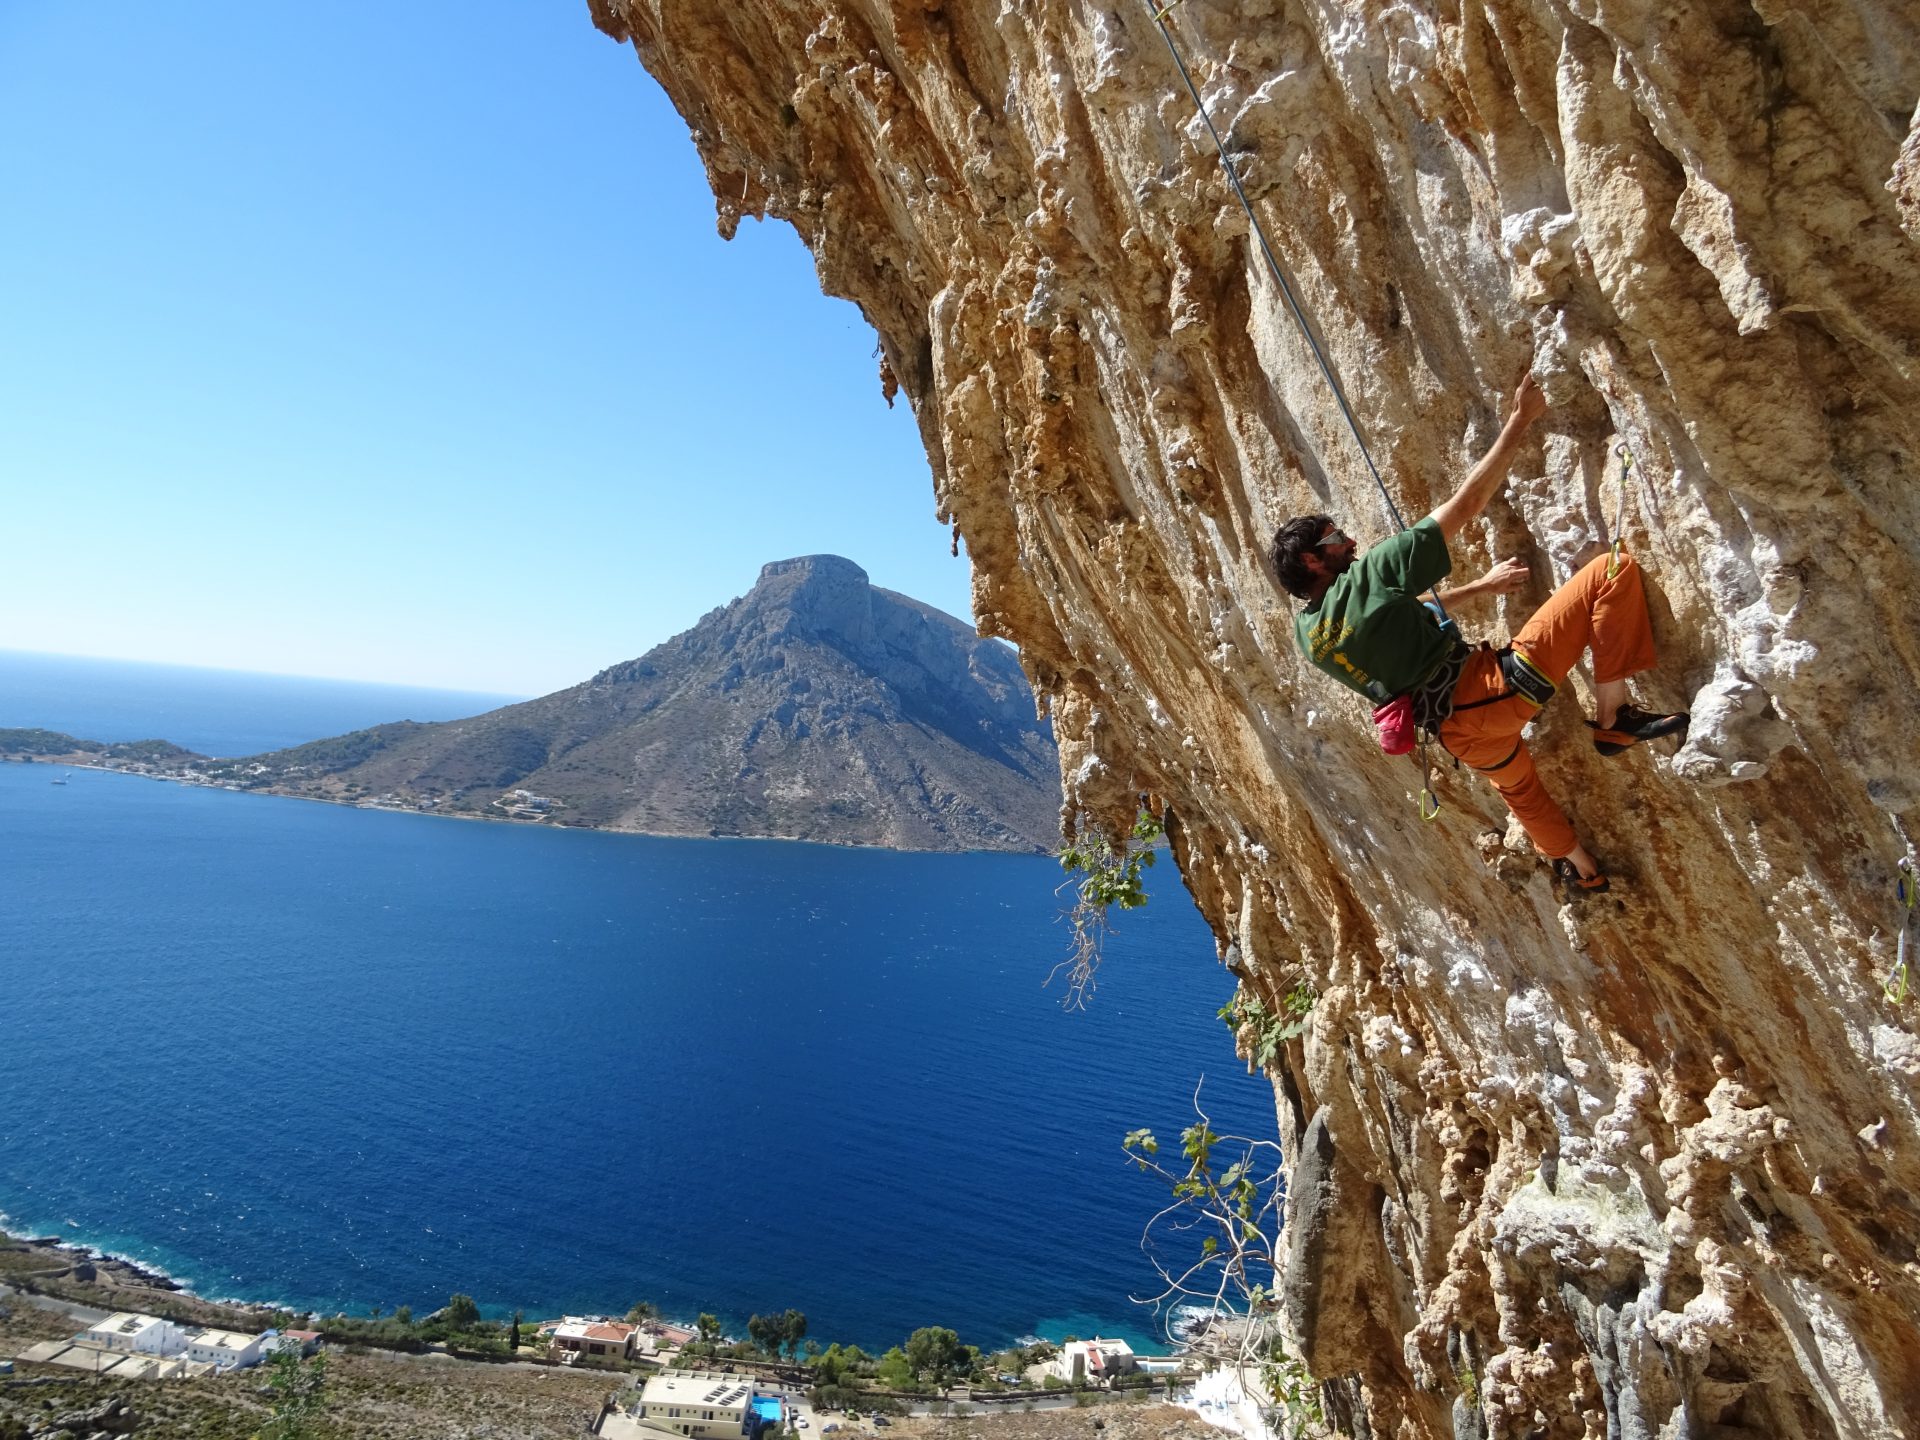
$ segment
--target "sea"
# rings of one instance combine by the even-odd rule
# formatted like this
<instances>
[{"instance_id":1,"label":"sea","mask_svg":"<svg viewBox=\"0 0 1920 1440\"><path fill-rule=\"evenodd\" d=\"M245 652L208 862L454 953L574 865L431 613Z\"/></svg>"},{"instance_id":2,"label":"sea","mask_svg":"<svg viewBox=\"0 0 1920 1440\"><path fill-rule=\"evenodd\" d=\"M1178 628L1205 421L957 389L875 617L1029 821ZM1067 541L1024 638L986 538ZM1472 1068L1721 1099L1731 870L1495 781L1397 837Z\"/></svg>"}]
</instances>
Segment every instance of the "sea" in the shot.
<instances>
[{"instance_id":1,"label":"sea","mask_svg":"<svg viewBox=\"0 0 1920 1440\"><path fill-rule=\"evenodd\" d=\"M77 1242L162 1269L200 1293L327 1313L436 1307L463 1291L491 1314L621 1313L642 1299L681 1319L711 1310L736 1334L755 1311L801 1309L813 1337L884 1349L921 1325L946 1325L981 1347L1097 1332L1164 1349L1166 1316L1136 1302L1161 1288L1142 1230L1168 1199L1165 1184L1128 1163L1122 1136L1149 1127L1171 1155L1200 1106L1217 1132L1271 1140L1274 1097L1237 1059L1217 1011L1233 992L1205 926L1163 855L1145 908L1117 916L1089 1003L1074 1009L1053 969L1068 949L1058 865L1043 856L914 854L790 842L660 839L369 811L41 765L0 764L0 1225ZM502 698L85 661L0 653L0 726L36 725L103 740L157 737L215 754L247 754L393 719L454 719ZM1201 1232L1184 1232L1154 1251L1164 1265L1195 1259Z\"/></svg>"}]
</instances>

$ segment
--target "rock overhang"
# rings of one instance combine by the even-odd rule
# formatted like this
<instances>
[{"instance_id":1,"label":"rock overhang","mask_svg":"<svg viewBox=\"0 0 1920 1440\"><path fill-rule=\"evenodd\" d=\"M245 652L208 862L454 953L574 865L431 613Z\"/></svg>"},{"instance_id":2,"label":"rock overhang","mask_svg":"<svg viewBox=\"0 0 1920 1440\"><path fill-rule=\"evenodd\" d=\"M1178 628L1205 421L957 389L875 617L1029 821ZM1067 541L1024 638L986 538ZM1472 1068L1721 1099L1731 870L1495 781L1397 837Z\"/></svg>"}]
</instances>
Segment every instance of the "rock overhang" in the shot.
<instances>
[{"instance_id":1,"label":"rock overhang","mask_svg":"<svg viewBox=\"0 0 1920 1440\"><path fill-rule=\"evenodd\" d=\"M1890 890L1919 791L1906 720L1920 703L1920 646L1908 628L1920 539L1916 502L1920 43L1900 5L1715 6L1383 5L1321 13L1255 0L1187 0L1168 21L1404 513L1422 514L1489 443L1513 378L1531 365L1555 403L1543 439L1458 554L1464 569L1510 553L1531 561L1535 585L1477 628L1496 637L1623 526L1651 580L1662 663L1645 698L1697 711L1685 752L1600 761L1564 697L1535 733L1543 773L1616 872L1616 894L1581 904L1554 890L1483 787L1442 774L1443 819L1421 826L1405 768L1383 763L1348 700L1299 664L1263 553L1278 519L1328 509L1374 527L1379 501L1172 70L1151 9L749 2L704 14L642 0L595 0L596 20L635 45L690 122L728 227L744 212L788 218L812 247L826 288L861 303L927 440L940 508L969 544L981 630L1013 639L1053 715L1074 821L1119 827L1144 800L1168 811L1182 872L1246 987L1271 1003L1305 976L1322 994L1310 1027L1276 1062L1292 1145L1318 1110L1369 1224L1344 1230L1340 1257L1380 1298L1339 1318L1377 1429L1445 1435L1462 1412L1494 1433L1579 1433L1609 1418L1844 1435L1920 1429L1908 1335L1919 1303L1914 1016L1880 994L1901 916ZM1579 1290L1579 1245L1633 1297ZM1504 1243L1547 1223L1574 1228L1573 1248ZM1653 1229L1597 1205L1600 1191L1644 1204Z\"/></svg>"}]
</instances>

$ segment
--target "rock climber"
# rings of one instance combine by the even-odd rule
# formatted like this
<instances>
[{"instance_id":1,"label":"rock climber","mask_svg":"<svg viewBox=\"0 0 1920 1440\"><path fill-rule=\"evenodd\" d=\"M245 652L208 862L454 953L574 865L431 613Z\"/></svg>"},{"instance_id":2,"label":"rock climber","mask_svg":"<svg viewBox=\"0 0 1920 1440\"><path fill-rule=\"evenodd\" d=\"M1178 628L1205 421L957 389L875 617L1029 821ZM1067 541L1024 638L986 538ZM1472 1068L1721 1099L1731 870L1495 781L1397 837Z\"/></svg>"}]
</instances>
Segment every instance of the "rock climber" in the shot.
<instances>
[{"instance_id":1,"label":"rock climber","mask_svg":"<svg viewBox=\"0 0 1920 1440\"><path fill-rule=\"evenodd\" d=\"M1403 754L1412 741L1390 744L1390 730L1408 722L1435 736L1451 755L1487 776L1536 846L1568 882L1587 892L1605 891L1609 882L1536 772L1521 734L1586 650L1592 650L1597 717L1589 722L1597 751L1612 757L1648 740L1686 732L1687 714L1652 714L1629 703L1626 680L1656 663L1641 573L1631 556L1601 554L1556 591L1502 650L1468 646L1420 595L1452 572L1449 545L1498 491L1530 428L1546 411L1546 398L1530 374L1521 381L1501 434L1454 494L1422 520L1360 554L1357 545L1324 514L1291 518L1275 534L1273 561L1282 587L1306 604L1295 620L1296 641L1315 666L1375 703L1384 748ZM1529 573L1523 561L1508 559L1480 579L1447 592L1452 601L1519 589Z\"/></svg>"}]
</instances>

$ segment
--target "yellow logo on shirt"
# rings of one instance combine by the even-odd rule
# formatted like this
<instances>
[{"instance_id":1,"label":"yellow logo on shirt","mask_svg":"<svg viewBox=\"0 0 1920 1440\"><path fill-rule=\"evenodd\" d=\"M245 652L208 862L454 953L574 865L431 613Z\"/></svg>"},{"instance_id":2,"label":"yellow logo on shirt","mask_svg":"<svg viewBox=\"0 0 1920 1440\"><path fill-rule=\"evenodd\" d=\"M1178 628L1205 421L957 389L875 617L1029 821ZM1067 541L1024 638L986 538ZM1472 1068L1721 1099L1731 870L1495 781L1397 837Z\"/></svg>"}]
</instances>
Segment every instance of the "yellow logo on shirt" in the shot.
<instances>
[{"instance_id":1,"label":"yellow logo on shirt","mask_svg":"<svg viewBox=\"0 0 1920 1440\"><path fill-rule=\"evenodd\" d=\"M1371 676L1352 663L1341 648L1354 634L1354 626L1343 618L1338 621L1339 629L1335 631L1336 617L1328 617L1318 621L1308 633L1310 655L1315 664L1322 667L1336 666L1348 674L1359 688L1371 685Z\"/></svg>"}]
</instances>

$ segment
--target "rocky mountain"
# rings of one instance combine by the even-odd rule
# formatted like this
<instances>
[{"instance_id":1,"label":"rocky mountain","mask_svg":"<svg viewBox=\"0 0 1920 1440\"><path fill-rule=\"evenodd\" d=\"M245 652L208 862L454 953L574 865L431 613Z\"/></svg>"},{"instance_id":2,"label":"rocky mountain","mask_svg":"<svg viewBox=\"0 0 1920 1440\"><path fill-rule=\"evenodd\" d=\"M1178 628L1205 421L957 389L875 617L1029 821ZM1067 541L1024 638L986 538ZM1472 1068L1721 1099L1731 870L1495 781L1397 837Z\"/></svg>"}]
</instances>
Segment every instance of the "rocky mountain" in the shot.
<instances>
[{"instance_id":1,"label":"rocky mountain","mask_svg":"<svg viewBox=\"0 0 1920 1440\"><path fill-rule=\"evenodd\" d=\"M768 564L752 590L646 654L563 691L464 720L434 724L402 722L211 767L212 778L276 792L660 834L782 837L916 849L1053 850L1059 841L1057 754L1012 650L934 608L870 584L864 570L846 559L822 554Z\"/></svg>"},{"instance_id":2,"label":"rocky mountain","mask_svg":"<svg viewBox=\"0 0 1920 1440\"><path fill-rule=\"evenodd\" d=\"M1345 1433L1415 1437L1920 1436L1920 986L1902 985L1901 954L1920 959L1894 884L1920 825L1920 638L1920 29L1911 0L1393 0L970 4L941 0L589 0L596 24L631 46L686 119L728 234L748 215L789 221L812 250L822 286L861 305L928 445L936 502L969 546L981 626L1015 641L1054 717L1073 815L1120 835L1144 800L1157 812L1244 1002L1241 1048L1273 1077L1289 1174L1281 1304L1286 1351ZM1553 404L1496 500L1453 549L1462 579L1509 555L1529 562L1530 588L1461 618L1497 644L1577 565L1623 535L1647 579L1662 662L1640 699L1695 715L1683 750L1601 758L1581 720L1591 689L1576 673L1529 744L1614 883L1604 899L1567 895L1476 775L1442 769L1438 819L1416 817L1417 772L1381 757L1362 708L1300 658L1267 552L1282 519L1330 512L1366 543L1386 533L1380 496L1186 89L1186 64L1241 187L1402 513L1423 516L1491 443L1516 380L1531 368Z\"/></svg>"}]
</instances>

